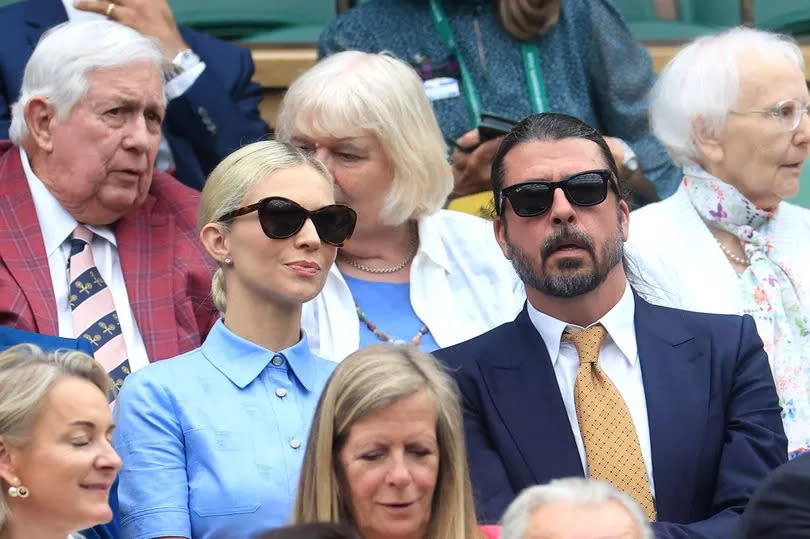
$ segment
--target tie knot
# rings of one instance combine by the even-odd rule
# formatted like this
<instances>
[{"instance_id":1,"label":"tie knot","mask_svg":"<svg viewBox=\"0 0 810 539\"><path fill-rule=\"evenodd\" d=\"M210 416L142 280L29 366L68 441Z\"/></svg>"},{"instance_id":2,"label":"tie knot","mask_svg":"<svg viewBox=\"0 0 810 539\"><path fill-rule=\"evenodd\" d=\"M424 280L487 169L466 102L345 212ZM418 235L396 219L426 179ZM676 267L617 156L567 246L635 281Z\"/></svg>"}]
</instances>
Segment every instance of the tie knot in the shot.
<instances>
[{"instance_id":1,"label":"tie knot","mask_svg":"<svg viewBox=\"0 0 810 539\"><path fill-rule=\"evenodd\" d=\"M81 224L78 224L71 235L71 251L70 256L77 254L83 250L85 246L89 244L92 240L93 232Z\"/></svg>"},{"instance_id":2,"label":"tie knot","mask_svg":"<svg viewBox=\"0 0 810 539\"><path fill-rule=\"evenodd\" d=\"M574 332L566 329L563 334L563 339L573 343L577 350L581 363L594 363L598 362L599 351L606 335L606 330L600 323L578 332Z\"/></svg>"}]
</instances>

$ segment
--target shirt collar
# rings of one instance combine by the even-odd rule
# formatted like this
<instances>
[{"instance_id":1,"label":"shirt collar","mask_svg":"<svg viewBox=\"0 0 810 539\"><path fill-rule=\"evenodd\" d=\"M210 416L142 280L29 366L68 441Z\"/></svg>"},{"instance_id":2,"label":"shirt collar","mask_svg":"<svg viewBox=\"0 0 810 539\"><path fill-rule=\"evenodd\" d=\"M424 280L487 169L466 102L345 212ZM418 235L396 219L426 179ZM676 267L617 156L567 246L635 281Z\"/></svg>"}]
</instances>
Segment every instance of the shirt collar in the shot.
<instances>
[{"instance_id":1,"label":"shirt collar","mask_svg":"<svg viewBox=\"0 0 810 539\"><path fill-rule=\"evenodd\" d=\"M46 256L50 257L71 235L76 227L78 222L61 204L47 188L34 172L30 165L27 154L21 146L19 148L22 165L32 196L46 251ZM113 245L117 247L117 243L115 235L110 227L86 225L88 229L107 240Z\"/></svg>"},{"instance_id":2,"label":"shirt collar","mask_svg":"<svg viewBox=\"0 0 810 539\"><path fill-rule=\"evenodd\" d=\"M270 363L272 358L278 354L285 358L283 365L271 367L290 371L307 391L311 391L314 381L315 358L310 351L305 333L302 330L302 338L293 346L279 352L269 350L236 335L225 326L223 320L219 319L212 328L201 347L202 354L219 371L241 389L253 382Z\"/></svg>"},{"instance_id":3,"label":"shirt collar","mask_svg":"<svg viewBox=\"0 0 810 539\"><path fill-rule=\"evenodd\" d=\"M635 303L631 287L625 282L625 290L622 296L615 306L608 311L601 319L593 324L600 323L604 326L608 334L607 338L612 340L623 354L630 365L634 366L637 360L637 347L634 320ZM553 366L557 364L562 334L568 326L580 330L585 328L561 321L537 310L527 300L527 309L530 320L540 334L547 348Z\"/></svg>"},{"instance_id":4,"label":"shirt collar","mask_svg":"<svg viewBox=\"0 0 810 539\"><path fill-rule=\"evenodd\" d=\"M437 213L426 215L418 219L418 223L419 245L417 251L417 257L422 254L428 258L448 272L452 270L445 247L441 239L441 234L437 234L436 225L432 222L438 218Z\"/></svg>"}]
</instances>

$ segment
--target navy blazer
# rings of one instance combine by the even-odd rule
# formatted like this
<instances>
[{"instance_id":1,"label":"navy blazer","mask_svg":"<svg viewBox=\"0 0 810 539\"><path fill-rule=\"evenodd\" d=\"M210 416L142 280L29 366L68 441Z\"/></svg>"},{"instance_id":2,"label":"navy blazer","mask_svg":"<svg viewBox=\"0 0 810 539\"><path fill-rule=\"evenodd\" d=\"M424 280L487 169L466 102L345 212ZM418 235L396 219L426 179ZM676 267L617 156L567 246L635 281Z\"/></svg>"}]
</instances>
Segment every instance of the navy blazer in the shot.
<instances>
[{"instance_id":1,"label":"navy blazer","mask_svg":"<svg viewBox=\"0 0 810 539\"><path fill-rule=\"evenodd\" d=\"M695 313L652 305L635 297L635 327L649 422L652 462L658 520L654 525L657 538L732 538L746 502L769 471L787 460L787 447L775 387L766 356L751 317ZM521 489L557 478L583 475L583 468L547 349L525 308L516 319L471 340L435 353L451 369L462 395L469 466L481 522L495 523Z\"/></svg>"},{"instance_id":2,"label":"navy blazer","mask_svg":"<svg viewBox=\"0 0 810 539\"><path fill-rule=\"evenodd\" d=\"M163 130L163 134L171 149L176 168L173 175L190 187L201 189L208 174L226 156L243 145L259 140L267 135L269 128L259 115L258 106L262 98L262 86L251 81L254 71L254 64L249 50L223 41L181 25L179 29L187 44L206 64L205 70L184 94L168 103ZM61 0L26 0L0 8L0 114L0 139L7 139L11 118L11 106L18 98L25 66L39 39L46 30L68 20Z\"/></svg>"},{"instance_id":3,"label":"navy blazer","mask_svg":"<svg viewBox=\"0 0 810 539\"><path fill-rule=\"evenodd\" d=\"M0 351L15 345L24 343L33 344L46 351L50 351L59 349L78 350L86 353L91 356L93 355L92 345L85 339L71 339L39 334L8 327L0 326ZM119 535L117 487L117 479L110 492L110 503L114 516L112 521L104 525L97 526L89 530L80 532L85 539L117 539Z\"/></svg>"}]
</instances>

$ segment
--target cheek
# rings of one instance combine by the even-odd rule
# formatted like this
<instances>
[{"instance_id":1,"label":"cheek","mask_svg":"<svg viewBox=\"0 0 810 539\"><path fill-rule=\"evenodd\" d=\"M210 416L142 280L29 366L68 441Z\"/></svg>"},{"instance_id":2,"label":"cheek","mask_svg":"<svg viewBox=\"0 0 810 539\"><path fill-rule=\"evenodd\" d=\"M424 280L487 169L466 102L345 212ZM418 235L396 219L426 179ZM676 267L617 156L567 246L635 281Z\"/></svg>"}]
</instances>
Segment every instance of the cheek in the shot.
<instances>
[{"instance_id":1,"label":"cheek","mask_svg":"<svg viewBox=\"0 0 810 539\"><path fill-rule=\"evenodd\" d=\"M422 463L412 471L415 483L425 492L432 492L435 488L437 482L439 466L438 463L438 459L432 459L432 460Z\"/></svg>"}]
</instances>

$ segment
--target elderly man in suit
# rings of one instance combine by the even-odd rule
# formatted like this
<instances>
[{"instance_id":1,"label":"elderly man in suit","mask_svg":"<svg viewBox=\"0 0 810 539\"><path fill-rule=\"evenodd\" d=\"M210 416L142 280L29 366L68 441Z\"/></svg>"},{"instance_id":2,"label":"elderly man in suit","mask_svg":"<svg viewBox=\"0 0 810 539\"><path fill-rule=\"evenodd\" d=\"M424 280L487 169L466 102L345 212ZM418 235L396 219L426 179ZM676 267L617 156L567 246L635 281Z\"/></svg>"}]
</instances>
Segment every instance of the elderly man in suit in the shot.
<instances>
[{"instance_id":1,"label":"elderly man in suit","mask_svg":"<svg viewBox=\"0 0 810 539\"><path fill-rule=\"evenodd\" d=\"M18 98L25 65L39 39L49 28L69 20L74 22L109 19L132 28L156 41L164 55L164 72L168 102L162 130L164 137L156 157L157 168L169 171L184 183L199 190L210 172L220 160L242 145L260 139L268 133L268 127L260 117L258 107L262 97L261 85L251 81L254 71L254 65L249 50L177 24L166 0L86 0L76 3L72 0L24 0L0 9L0 139L8 137L12 105Z\"/></svg>"},{"instance_id":2,"label":"elderly man in suit","mask_svg":"<svg viewBox=\"0 0 810 539\"><path fill-rule=\"evenodd\" d=\"M153 42L130 28L107 21L67 23L54 29L39 43L27 66L19 102L14 106L11 129L12 143L0 142L0 324L42 333L90 340L94 354L119 385L128 373L152 361L174 356L199 345L218 316L209 297L213 270L198 241L196 229L197 193L153 167L166 108L161 71L162 54Z\"/></svg>"},{"instance_id":3,"label":"elderly man in suit","mask_svg":"<svg viewBox=\"0 0 810 539\"><path fill-rule=\"evenodd\" d=\"M786 443L775 388L763 348L751 317L701 314L650 305L635 294L622 263L630 216L613 158L602 136L579 120L562 114L547 113L528 117L507 135L495 157L492 175L497 214L494 226L497 240L526 285L528 303L515 321L438 353L457 378L464 401L467 448L481 519L495 521L521 489L560 477L585 475L608 481L633 497L644 509L658 538L730 537L746 501L770 470L786 460Z\"/></svg>"}]
</instances>

